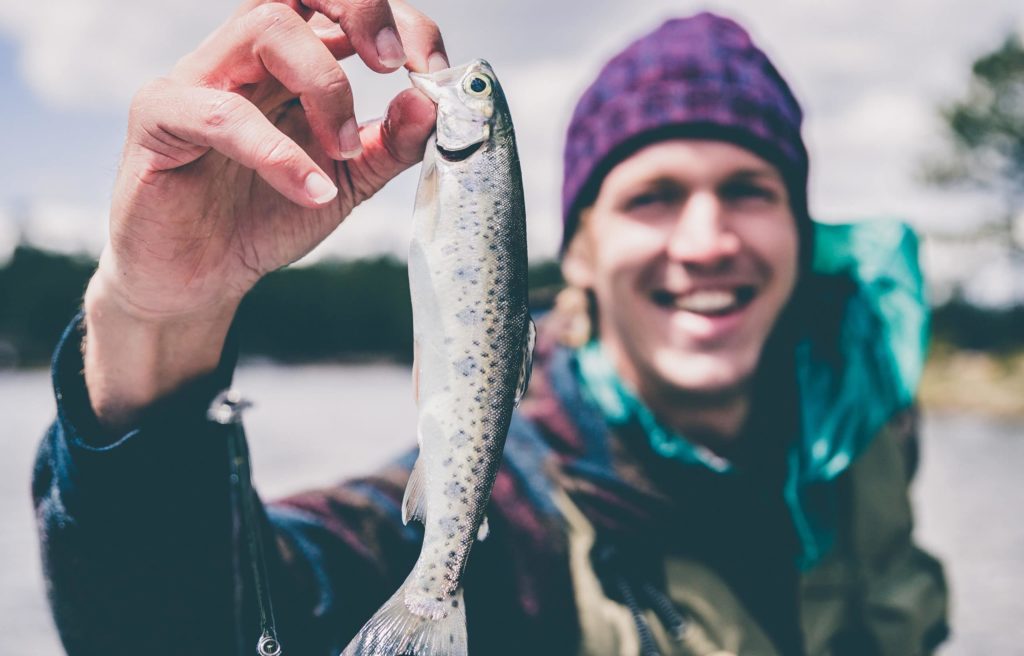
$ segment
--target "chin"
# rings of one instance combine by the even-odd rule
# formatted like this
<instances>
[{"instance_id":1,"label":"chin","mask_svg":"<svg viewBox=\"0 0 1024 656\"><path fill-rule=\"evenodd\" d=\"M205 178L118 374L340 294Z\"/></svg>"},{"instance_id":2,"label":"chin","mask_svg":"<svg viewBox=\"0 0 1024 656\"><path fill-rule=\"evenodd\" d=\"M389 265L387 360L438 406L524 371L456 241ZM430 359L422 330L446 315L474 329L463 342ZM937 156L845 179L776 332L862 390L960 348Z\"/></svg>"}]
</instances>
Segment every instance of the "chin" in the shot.
<instances>
[{"instance_id":1,"label":"chin","mask_svg":"<svg viewBox=\"0 0 1024 656\"><path fill-rule=\"evenodd\" d=\"M664 386L677 393L715 396L728 395L744 391L752 378L756 367L756 359L732 352L725 354L682 352L666 349L665 352L655 354L653 365L655 376Z\"/></svg>"}]
</instances>

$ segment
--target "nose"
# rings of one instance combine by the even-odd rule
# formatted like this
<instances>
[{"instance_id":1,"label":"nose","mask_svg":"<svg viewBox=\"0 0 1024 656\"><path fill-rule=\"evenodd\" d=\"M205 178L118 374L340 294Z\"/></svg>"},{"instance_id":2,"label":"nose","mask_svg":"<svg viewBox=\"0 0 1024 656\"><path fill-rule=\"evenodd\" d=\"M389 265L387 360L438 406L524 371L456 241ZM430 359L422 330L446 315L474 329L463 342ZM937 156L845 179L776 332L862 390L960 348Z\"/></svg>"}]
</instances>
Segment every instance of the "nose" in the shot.
<instances>
[{"instance_id":1,"label":"nose","mask_svg":"<svg viewBox=\"0 0 1024 656\"><path fill-rule=\"evenodd\" d=\"M693 193L681 207L677 219L671 227L666 246L669 258L673 261L696 266L716 267L722 264L738 254L741 246L739 238L729 227L726 212L717 196L712 193Z\"/></svg>"}]
</instances>

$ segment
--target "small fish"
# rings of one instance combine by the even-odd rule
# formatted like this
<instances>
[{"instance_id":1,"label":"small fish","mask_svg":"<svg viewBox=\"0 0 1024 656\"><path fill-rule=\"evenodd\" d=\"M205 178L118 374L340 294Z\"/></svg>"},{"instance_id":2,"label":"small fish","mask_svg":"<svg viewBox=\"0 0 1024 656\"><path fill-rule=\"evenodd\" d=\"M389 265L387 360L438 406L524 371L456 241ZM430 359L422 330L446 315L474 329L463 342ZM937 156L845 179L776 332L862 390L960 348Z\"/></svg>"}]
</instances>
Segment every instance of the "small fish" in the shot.
<instances>
[{"instance_id":1,"label":"small fish","mask_svg":"<svg viewBox=\"0 0 1024 656\"><path fill-rule=\"evenodd\" d=\"M415 567L399 590L379 610L345 649L344 656L464 656L467 652L466 616L461 580L473 542L487 533L485 512L501 458L512 412L528 385L535 332L527 307L527 250L523 185L512 124L504 94L488 62L478 61L430 74L411 74L413 84L437 103L437 130L427 143L416 202L408 265L414 318L415 357L414 376L418 407L419 457L412 471L403 502L403 521L420 520L425 526L424 543Z\"/></svg>"}]
</instances>

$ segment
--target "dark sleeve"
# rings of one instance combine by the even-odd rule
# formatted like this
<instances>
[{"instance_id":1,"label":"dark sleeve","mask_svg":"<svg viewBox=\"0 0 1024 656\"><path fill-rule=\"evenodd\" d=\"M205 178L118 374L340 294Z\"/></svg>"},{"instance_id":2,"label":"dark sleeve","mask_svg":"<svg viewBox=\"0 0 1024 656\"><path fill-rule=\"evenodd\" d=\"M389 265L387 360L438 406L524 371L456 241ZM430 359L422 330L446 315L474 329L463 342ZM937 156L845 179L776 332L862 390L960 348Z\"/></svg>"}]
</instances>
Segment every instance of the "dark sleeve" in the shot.
<instances>
[{"instance_id":1,"label":"dark sleeve","mask_svg":"<svg viewBox=\"0 0 1024 656\"><path fill-rule=\"evenodd\" d=\"M232 503L227 445L230 428L206 420L206 409L216 394L230 384L235 348L229 344L218 370L151 406L131 430L117 435L105 433L92 412L82 374L80 315L65 332L54 356L52 372L58 415L41 443L32 480L44 568L52 610L68 654L84 654L253 654L259 633L251 570L238 543L236 504ZM396 510L407 473L398 465L382 477L345 484L332 494L314 493L266 510L258 503L279 634L286 654L334 654L367 616L396 588L414 561L419 539L415 531L402 526Z\"/></svg>"}]
</instances>

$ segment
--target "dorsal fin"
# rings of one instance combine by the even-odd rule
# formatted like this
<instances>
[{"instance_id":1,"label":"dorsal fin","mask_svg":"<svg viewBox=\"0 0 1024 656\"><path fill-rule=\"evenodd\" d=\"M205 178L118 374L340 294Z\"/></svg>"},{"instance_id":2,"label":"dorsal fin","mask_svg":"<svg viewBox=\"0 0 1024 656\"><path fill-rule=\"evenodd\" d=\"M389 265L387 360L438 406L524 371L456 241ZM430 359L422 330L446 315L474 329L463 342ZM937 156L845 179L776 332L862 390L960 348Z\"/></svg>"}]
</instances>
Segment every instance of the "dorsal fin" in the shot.
<instances>
[{"instance_id":1,"label":"dorsal fin","mask_svg":"<svg viewBox=\"0 0 1024 656\"><path fill-rule=\"evenodd\" d=\"M515 405L518 405L527 390L532 370L532 365L533 353L536 341L536 328L532 318L527 317L527 328L524 335L522 350L522 358L519 378L515 395L514 400Z\"/></svg>"}]
</instances>

